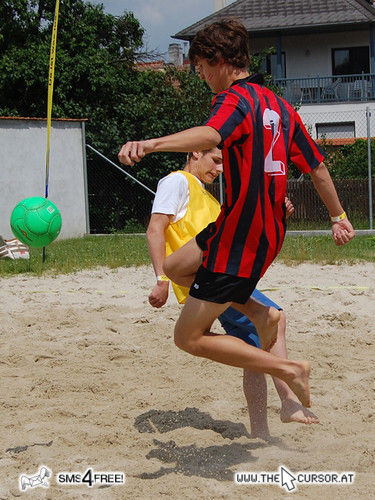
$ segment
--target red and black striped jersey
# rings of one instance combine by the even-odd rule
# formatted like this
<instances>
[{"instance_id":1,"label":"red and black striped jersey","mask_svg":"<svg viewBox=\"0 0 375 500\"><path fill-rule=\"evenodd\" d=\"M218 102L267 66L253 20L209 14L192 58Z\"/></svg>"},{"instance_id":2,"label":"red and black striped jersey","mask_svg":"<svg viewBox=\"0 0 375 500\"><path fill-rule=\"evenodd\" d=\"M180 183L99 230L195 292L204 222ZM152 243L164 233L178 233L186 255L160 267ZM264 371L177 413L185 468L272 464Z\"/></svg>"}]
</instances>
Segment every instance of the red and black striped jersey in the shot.
<instances>
[{"instance_id":1,"label":"red and black striped jersey","mask_svg":"<svg viewBox=\"0 0 375 500\"><path fill-rule=\"evenodd\" d=\"M299 115L290 104L262 85L252 83L253 76L235 82L229 89L216 95L213 100L211 114L206 125L212 127L220 133L222 140L223 163L226 188L226 199L218 219L210 227L206 250L203 255L203 266L213 272L218 272L243 277L260 278L278 254L282 245L286 229L285 202L287 174L287 166L289 159L304 173L308 173L323 161L324 155L308 134Z\"/></svg>"}]
</instances>

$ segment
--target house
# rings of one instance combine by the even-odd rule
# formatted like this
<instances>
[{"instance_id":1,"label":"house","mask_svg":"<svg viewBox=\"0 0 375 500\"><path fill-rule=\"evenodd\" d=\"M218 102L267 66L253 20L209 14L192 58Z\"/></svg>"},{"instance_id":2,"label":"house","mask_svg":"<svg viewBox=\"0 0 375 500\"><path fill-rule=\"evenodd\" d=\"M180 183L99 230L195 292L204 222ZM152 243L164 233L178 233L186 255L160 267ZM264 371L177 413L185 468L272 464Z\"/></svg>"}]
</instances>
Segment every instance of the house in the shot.
<instances>
[{"instance_id":1,"label":"house","mask_svg":"<svg viewBox=\"0 0 375 500\"><path fill-rule=\"evenodd\" d=\"M169 44L168 51L168 60L166 63L163 59L151 61L138 61L135 65L136 70L141 71L164 71L167 66L173 66L182 70L190 71L191 66L187 56L187 47L188 43L186 41L183 48L179 43L173 43Z\"/></svg>"},{"instance_id":2,"label":"house","mask_svg":"<svg viewBox=\"0 0 375 500\"><path fill-rule=\"evenodd\" d=\"M373 115L367 120L375 136L375 6L375 2L363 0L255 0L238 0L175 34L174 38L181 40L190 41L198 31L206 25L223 18L234 17L241 20L248 30L252 54L260 53L264 48L275 47L275 53L267 57L265 69L273 75L274 82L281 87L283 97L291 103L300 107L299 112L310 132L316 140L321 138L347 140L367 136L366 107ZM215 0L214 5L220 3Z\"/></svg>"}]
</instances>

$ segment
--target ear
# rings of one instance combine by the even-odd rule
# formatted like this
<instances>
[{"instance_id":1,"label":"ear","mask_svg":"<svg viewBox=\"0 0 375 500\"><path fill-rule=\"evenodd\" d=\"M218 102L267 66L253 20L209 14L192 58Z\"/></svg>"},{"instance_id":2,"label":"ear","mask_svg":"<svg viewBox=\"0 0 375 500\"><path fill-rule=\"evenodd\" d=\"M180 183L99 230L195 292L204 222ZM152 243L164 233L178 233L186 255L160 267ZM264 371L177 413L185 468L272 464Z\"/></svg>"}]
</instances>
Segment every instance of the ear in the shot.
<instances>
[{"instance_id":1,"label":"ear","mask_svg":"<svg viewBox=\"0 0 375 500\"><path fill-rule=\"evenodd\" d=\"M196 160L200 159L202 156L202 152L198 151L193 151L192 154L193 158Z\"/></svg>"}]
</instances>

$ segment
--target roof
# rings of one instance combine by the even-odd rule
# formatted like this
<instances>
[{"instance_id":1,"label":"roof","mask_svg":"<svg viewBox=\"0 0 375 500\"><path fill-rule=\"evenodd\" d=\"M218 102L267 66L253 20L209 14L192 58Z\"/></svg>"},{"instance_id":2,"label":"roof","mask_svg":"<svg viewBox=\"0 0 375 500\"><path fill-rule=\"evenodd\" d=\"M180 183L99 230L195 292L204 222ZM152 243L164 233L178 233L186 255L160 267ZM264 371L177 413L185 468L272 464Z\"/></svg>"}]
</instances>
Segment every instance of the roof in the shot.
<instances>
[{"instance_id":1,"label":"roof","mask_svg":"<svg viewBox=\"0 0 375 500\"><path fill-rule=\"evenodd\" d=\"M155 71L157 70L164 69L165 65L165 64L164 60L156 60L158 61L141 62L137 62L135 66L138 70L142 71L151 70Z\"/></svg>"},{"instance_id":2,"label":"roof","mask_svg":"<svg viewBox=\"0 0 375 500\"><path fill-rule=\"evenodd\" d=\"M252 0L237 0L226 7L210 15L177 33L173 38L188 40L192 39L198 31L208 24L224 18L233 17L241 20L249 32L255 36L265 36L272 34L306 30L336 29L346 27L354 28L375 23L375 8L365 0Z\"/></svg>"},{"instance_id":3,"label":"roof","mask_svg":"<svg viewBox=\"0 0 375 500\"><path fill-rule=\"evenodd\" d=\"M135 68L139 71L162 71L169 67L175 67L181 70L185 70L190 71L190 63L188 59L184 59L182 65L176 65L172 63L167 63L163 60L154 61L150 62L136 62Z\"/></svg>"},{"instance_id":4,"label":"roof","mask_svg":"<svg viewBox=\"0 0 375 500\"><path fill-rule=\"evenodd\" d=\"M333 138L319 139L315 139L315 141L318 145L327 146L341 146L353 144L357 141L360 140L367 141L367 137L353 137L351 138Z\"/></svg>"},{"instance_id":5,"label":"roof","mask_svg":"<svg viewBox=\"0 0 375 500\"><path fill-rule=\"evenodd\" d=\"M11 117L4 116L0 116L0 120L28 120L43 121L47 121L47 118L29 117L19 117L9 116ZM77 119L63 118L52 118L51 121L55 121L74 122L84 122L89 120L86 118Z\"/></svg>"}]
</instances>

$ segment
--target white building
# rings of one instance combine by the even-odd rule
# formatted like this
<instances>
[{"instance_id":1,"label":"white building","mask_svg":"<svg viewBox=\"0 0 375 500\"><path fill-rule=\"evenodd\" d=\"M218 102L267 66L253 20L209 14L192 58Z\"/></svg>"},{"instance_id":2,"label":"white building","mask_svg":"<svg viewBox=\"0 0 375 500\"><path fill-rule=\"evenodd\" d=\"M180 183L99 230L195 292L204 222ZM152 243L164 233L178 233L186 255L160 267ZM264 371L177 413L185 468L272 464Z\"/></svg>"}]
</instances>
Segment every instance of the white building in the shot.
<instances>
[{"instance_id":1,"label":"white building","mask_svg":"<svg viewBox=\"0 0 375 500\"><path fill-rule=\"evenodd\" d=\"M223 18L233 17L241 19L249 33L251 52L256 54L271 46L275 48L275 53L267 58L265 69L273 75L275 82L283 88L283 95L290 103L300 105L299 112L314 138L351 138L366 137L366 107L372 110L371 134L375 136L375 8L372 1L360 0L280 0L276 1L238 0L176 34L174 38L190 41L199 29L210 23Z\"/></svg>"},{"instance_id":2,"label":"white building","mask_svg":"<svg viewBox=\"0 0 375 500\"><path fill-rule=\"evenodd\" d=\"M10 216L13 209L18 202L27 197L45 195L46 148L47 140L47 119L0 117L0 234L5 238L12 237L10 225ZM62 227L59 238L79 237L89 233L89 228L85 138L85 120L69 119L53 119L51 129L49 184L49 199L55 203L61 212L62 220Z\"/></svg>"}]
</instances>

